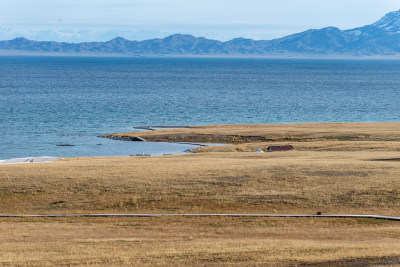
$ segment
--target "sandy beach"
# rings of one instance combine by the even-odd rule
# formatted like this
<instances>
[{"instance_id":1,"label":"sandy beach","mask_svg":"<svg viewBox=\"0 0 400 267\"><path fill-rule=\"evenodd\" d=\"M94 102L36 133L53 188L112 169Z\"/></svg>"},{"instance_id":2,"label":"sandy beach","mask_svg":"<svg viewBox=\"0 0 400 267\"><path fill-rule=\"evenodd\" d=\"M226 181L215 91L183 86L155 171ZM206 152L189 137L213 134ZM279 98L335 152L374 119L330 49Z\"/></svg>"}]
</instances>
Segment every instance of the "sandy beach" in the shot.
<instances>
[{"instance_id":1,"label":"sandy beach","mask_svg":"<svg viewBox=\"0 0 400 267\"><path fill-rule=\"evenodd\" d=\"M0 165L5 164L13 164L32 163L36 163L51 162L56 160L60 158L57 157L43 156L39 157L29 157L19 158L15 158L4 160L0 160Z\"/></svg>"}]
</instances>

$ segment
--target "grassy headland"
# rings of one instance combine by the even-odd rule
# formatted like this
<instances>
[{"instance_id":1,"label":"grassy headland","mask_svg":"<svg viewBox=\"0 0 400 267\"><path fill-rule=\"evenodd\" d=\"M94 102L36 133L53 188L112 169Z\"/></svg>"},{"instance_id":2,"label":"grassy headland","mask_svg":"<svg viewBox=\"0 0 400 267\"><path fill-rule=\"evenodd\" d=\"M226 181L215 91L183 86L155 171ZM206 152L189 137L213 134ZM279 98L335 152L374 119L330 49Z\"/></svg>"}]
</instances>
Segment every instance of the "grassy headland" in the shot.
<instances>
[{"instance_id":1,"label":"grassy headland","mask_svg":"<svg viewBox=\"0 0 400 267\"><path fill-rule=\"evenodd\" d=\"M400 123L304 123L302 124L278 124L224 125L194 126L184 128L170 129L163 129L156 131L135 132L108 134L103 136L128 137L138 136L150 141L173 142L200 142L236 144L254 142L289 141L315 141L320 140L327 141L331 140L336 141L355 141L359 140L368 141L400 141Z\"/></svg>"},{"instance_id":2,"label":"grassy headland","mask_svg":"<svg viewBox=\"0 0 400 267\"><path fill-rule=\"evenodd\" d=\"M49 163L0 166L0 213L246 213L278 213L293 214L322 212L332 214L377 214L398 216L400 212L400 123L354 124L329 123L324 124L272 125L222 125L119 134L117 136L138 136L151 141L220 142L234 145L198 148L194 154L151 157L72 158ZM383 264L398 262L400 258L399 236L400 224L396 222L347 219L179 218L67 219L25 219L1 220L0 226L5 230L5 241L0 248L0 263L45 265L60 264L176 264L208 264L217 262L244 264L303 264L330 263L340 261L344 264L364 263ZM275 145L292 144L296 150L288 152L253 153L254 149ZM36 248L26 258L24 252Z\"/></svg>"}]
</instances>

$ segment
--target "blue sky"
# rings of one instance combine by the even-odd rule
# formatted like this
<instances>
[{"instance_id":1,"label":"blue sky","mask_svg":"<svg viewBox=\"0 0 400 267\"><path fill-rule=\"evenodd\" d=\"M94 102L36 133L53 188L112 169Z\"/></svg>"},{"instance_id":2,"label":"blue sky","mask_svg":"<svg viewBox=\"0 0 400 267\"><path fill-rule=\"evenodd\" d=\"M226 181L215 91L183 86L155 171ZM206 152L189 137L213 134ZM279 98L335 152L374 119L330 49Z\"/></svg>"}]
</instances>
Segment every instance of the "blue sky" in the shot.
<instances>
[{"instance_id":1,"label":"blue sky","mask_svg":"<svg viewBox=\"0 0 400 267\"><path fill-rule=\"evenodd\" d=\"M79 42L84 41L105 41L117 36L121 36L131 40L140 40L154 38L161 38L174 33L183 33L221 40L227 40L237 37L243 37L257 39L273 39L312 28L320 28L331 26L347 29L373 23L388 12L400 9L400 0L262 0L199 0L195 1L189 0L72 0L65 1L53 0L0 0L0 39L3 40L21 36L37 40L49 40Z\"/></svg>"}]
</instances>

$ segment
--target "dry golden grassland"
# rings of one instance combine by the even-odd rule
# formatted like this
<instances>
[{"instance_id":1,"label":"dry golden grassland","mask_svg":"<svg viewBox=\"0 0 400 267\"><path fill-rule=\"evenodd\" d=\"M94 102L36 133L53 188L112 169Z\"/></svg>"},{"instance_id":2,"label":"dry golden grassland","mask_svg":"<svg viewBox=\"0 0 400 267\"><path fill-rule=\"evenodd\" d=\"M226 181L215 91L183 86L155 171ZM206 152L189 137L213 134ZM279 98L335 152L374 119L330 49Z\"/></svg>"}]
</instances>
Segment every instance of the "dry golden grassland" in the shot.
<instances>
[{"instance_id":1,"label":"dry golden grassland","mask_svg":"<svg viewBox=\"0 0 400 267\"><path fill-rule=\"evenodd\" d=\"M172 266L182 265L189 266L195 265L208 266L225 265L299 266L303 265L344 266L358 266L394 264L400 260L400 244L399 240L400 230L397 222L367 220L310 218L312 219L245 218L76 218L50 219L14 219L0 220L1 240L0 245L0 264L7 265L52 266L56 265L131 266L151 265Z\"/></svg>"},{"instance_id":2,"label":"dry golden grassland","mask_svg":"<svg viewBox=\"0 0 400 267\"><path fill-rule=\"evenodd\" d=\"M256 125L253 132L251 125L211 126L148 132L142 134L161 136L165 134L170 137L190 130L191 141L196 141L196 130L201 135L216 136L225 140L242 136L235 145L200 148L193 154L152 157L72 158L49 163L6 165L0 166L0 213L48 213L253 213L314 214L318 211L331 214L374 214L400 216L400 140L398 123L376 124L310 124L288 125ZM23 265L52 265L56 264L101 265L141 264L162 265L207 265L221 263L282 265L305 264L358 265L373 264L394 264L400 262L400 222L346 219L208 218L126 218L0 219L0 264ZM252 153L257 148L264 148L276 144L292 144L296 149L290 152ZM248 140L248 136L260 136L265 138Z\"/></svg>"}]
</instances>

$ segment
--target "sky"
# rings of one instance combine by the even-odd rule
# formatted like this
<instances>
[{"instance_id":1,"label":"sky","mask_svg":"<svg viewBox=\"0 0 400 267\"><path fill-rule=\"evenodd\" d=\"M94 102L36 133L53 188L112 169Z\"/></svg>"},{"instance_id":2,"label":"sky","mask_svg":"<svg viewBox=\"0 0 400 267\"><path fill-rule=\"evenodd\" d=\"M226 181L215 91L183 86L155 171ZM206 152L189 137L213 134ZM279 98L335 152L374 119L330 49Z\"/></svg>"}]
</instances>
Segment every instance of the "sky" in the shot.
<instances>
[{"instance_id":1,"label":"sky","mask_svg":"<svg viewBox=\"0 0 400 267\"><path fill-rule=\"evenodd\" d=\"M203 37L224 41L239 37L269 40L310 29L316 29L330 26L334 26L343 30L357 27L373 23L389 12L400 10L400 0L219 0L63 0L0 0L0 40L6 40L21 36L38 41L46 40L75 42L92 41L106 41L118 36L131 40L142 40L154 38L162 38L175 33L191 34L198 37Z\"/></svg>"}]
</instances>

